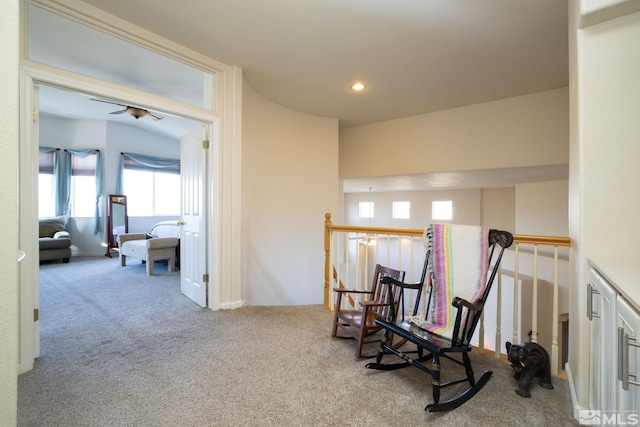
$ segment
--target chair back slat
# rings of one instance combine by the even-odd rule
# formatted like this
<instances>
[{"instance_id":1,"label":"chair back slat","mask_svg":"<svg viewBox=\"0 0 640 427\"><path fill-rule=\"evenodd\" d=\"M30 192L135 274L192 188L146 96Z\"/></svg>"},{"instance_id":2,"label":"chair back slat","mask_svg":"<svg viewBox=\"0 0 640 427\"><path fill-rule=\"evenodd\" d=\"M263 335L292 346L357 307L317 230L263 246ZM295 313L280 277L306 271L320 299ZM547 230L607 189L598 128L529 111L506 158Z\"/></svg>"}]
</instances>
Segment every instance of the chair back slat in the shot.
<instances>
[{"instance_id":1,"label":"chair back slat","mask_svg":"<svg viewBox=\"0 0 640 427\"><path fill-rule=\"evenodd\" d=\"M401 299L400 297L401 289L399 288L393 290L392 300L390 300L388 293L381 281L383 277L389 277L403 282L404 278L405 272L382 266L378 264L376 267L374 274L374 282L372 286L371 300L385 304L371 309L372 312L376 313L377 316L388 320L391 317L392 311L397 311ZM394 302L394 307L392 310L390 301Z\"/></svg>"}]
</instances>

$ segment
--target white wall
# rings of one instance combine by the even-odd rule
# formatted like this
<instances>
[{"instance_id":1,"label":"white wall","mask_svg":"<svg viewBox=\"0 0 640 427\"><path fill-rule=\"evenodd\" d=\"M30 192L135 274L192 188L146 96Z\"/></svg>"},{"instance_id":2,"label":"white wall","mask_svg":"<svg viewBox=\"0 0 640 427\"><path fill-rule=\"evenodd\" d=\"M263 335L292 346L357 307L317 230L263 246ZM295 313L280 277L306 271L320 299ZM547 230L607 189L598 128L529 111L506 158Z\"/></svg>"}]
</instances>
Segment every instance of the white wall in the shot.
<instances>
[{"instance_id":1,"label":"white wall","mask_svg":"<svg viewBox=\"0 0 640 427\"><path fill-rule=\"evenodd\" d=\"M348 178L448 171L475 170L498 168L564 164L569 162L568 101L568 88L554 90L394 120L344 129L340 132L340 178Z\"/></svg>"},{"instance_id":2,"label":"white wall","mask_svg":"<svg viewBox=\"0 0 640 427\"><path fill-rule=\"evenodd\" d=\"M93 218L72 218L68 227L72 237L72 255L96 256L105 254L106 250L102 245L106 240L106 195L115 193L121 151L171 158L180 158L180 145L178 140L133 126L101 120L78 120L42 115L40 122L40 146L80 149L96 148L102 152L104 187L100 205L103 228L98 235L93 235ZM147 232L155 222L178 217L155 217L151 218L130 218L130 232Z\"/></svg>"},{"instance_id":3,"label":"white wall","mask_svg":"<svg viewBox=\"0 0 640 427\"><path fill-rule=\"evenodd\" d=\"M323 303L324 257L324 244L323 224L325 212L337 212L339 195L338 172L338 120L312 116L283 108L263 98L245 83L243 89L243 114L242 193L243 297L248 304L259 305L319 304Z\"/></svg>"},{"instance_id":4,"label":"white wall","mask_svg":"<svg viewBox=\"0 0 640 427\"><path fill-rule=\"evenodd\" d=\"M18 329L18 269L16 261L16 254L18 247L18 168L19 160L18 151L19 143L18 122L19 114L18 75L18 27L19 21L17 0L1 0L0 5L0 56L0 94L0 144L2 148L2 155L0 159L0 225L3 231L2 245L0 245L0 265L3 277L0 289L0 351L0 419L4 425L11 426L16 424L17 404Z\"/></svg>"},{"instance_id":5,"label":"white wall","mask_svg":"<svg viewBox=\"0 0 640 427\"><path fill-rule=\"evenodd\" d=\"M587 256L598 255L640 258L640 220L640 198L637 193L640 183L640 169L637 164L640 157L640 145L637 140L640 133L640 52L637 45L640 38L640 12L624 15L578 29L580 1L571 1L570 53L572 97L571 158L570 231L574 249L574 278L571 299L575 322L570 322L570 364L578 405L588 408L589 378L589 324L585 316L586 288L588 273ZM622 5L623 1L609 1L605 5Z\"/></svg>"}]
</instances>

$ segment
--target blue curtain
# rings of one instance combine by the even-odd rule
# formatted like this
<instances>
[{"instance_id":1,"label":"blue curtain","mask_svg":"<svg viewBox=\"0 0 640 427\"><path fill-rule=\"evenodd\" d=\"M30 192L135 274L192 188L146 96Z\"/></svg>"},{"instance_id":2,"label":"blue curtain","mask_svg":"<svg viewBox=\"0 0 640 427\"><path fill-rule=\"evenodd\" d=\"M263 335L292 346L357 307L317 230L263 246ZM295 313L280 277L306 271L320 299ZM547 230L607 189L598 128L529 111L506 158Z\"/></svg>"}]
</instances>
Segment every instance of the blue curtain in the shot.
<instances>
[{"instance_id":1,"label":"blue curtain","mask_svg":"<svg viewBox=\"0 0 640 427\"><path fill-rule=\"evenodd\" d=\"M142 165L154 168L165 168L180 165L180 159L173 159L156 157L132 153L126 153L122 152L120 158L119 172L117 177L116 192L118 194L123 194L123 178L125 162L125 157L128 157Z\"/></svg>"},{"instance_id":2,"label":"blue curtain","mask_svg":"<svg viewBox=\"0 0 640 427\"><path fill-rule=\"evenodd\" d=\"M65 214L64 205L65 196L64 183L61 174L62 173L60 161L60 149L51 147L39 147L39 152L53 152L53 171L55 186L55 192L54 196L55 202L55 215L60 216Z\"/></svg>"},{"instance_id":3,"label":"blue curtain","mask_svg":"<svg viewBox=\"0 0 640 427\"><path fill-rule=\"evenodd\" d=\"M65 210L65 215L69 216L70 210L70 194L72 170L72 165L71 156L74 155L83 158L95 153L96 157L95 179L96 183L94 225L94 235L97 235L102 230L99 209L99 200L102 193L103 186L102 165L100 151L96 149L80 150L75 150L67 149L66 152L64 180L65 192L65 198L64 202Z\"/></svg>"}]
</instances>

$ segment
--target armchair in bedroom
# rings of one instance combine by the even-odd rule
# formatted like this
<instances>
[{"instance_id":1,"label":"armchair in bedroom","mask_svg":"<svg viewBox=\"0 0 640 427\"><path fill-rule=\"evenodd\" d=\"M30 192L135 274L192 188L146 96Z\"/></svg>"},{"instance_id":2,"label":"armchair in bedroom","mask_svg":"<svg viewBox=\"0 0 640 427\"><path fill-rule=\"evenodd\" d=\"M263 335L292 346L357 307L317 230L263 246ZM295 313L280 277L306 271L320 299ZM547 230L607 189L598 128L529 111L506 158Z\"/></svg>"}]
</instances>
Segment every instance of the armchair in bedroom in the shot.
<instances>
[{"instance_id":1,"label":"armchair in bedroom","mask_svg":"<svg viewBox=\"0 0 640 427\"><path fill-rule=\"evenodd\" d=\"M174 237L156 238L147 238L147 235L142 233L128 233L118 235L119 255L122 267L126 266L126 257L132 257L137 258L146 263L146 272L149 276L154 274L154 261L168 260L168 271L172 273L175 269L175 261L176 249L180 240Z\"/></svg>"},{"instance_id":2,"label":"armchair in bedroom","mask_svg":"<svg viewBox=\"0 0 640 427\"><path fill-rule=\"evenodd\" d=\"M71 240L70 235L66 229L67 220L65 216L60 216L49 218L41 218L39 221L39 262L60 259L64 263L68 263L72 254L71 245Z\"/></svg>"}]
</instances>

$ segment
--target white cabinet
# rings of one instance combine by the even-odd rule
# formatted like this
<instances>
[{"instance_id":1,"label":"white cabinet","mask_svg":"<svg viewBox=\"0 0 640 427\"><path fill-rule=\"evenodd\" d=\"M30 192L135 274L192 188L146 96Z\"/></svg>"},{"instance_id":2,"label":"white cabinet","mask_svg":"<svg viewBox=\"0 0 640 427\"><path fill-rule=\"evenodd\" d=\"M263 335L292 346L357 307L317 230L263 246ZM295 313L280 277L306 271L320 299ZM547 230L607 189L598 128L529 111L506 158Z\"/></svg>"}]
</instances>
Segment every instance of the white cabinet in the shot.
<instances>
[{"instance_id":1,"label":"white cabinet","mask_svg":"<svg viewBox=\"0 0 640 427\"><path fill-rule=\"evenodd\" d=\"M625 299L619 296L617 302L617 349L618 357L617 364L618 368L617 377L616 399L619 410L626 411L636 410L640 409L640 313L633 308Z\"/></svg>"},{"instance_id":2,"label":"white cabinet","mask_svg":"<svg viewBox=\"0 0 640 427\"><path fill-rule=\"evenodd\" d=\"M615 410L616 404L614 389L615 385L614 381L616 377L615 352L610 351L615 347L615 335L611 331L615 331L616 305L617 291L593 268L590 275L590 282L588 286L588 302L587 315L591 321L590 330L590 392L589 401L590 409L597 409L605 411Z\"/></svg>"},{"instance_id":3,"label":"white cabinet","mask_svg":"<svg viewBox=\"0 0 640 427\"><path fill-rule=\"evenodd\" d=\"M640 338L640 312L619 291L618 287L595 267L591 269L587 293L587 315L590 320L590 388L589 403L590 409L602 411L603 415L614 416L640 410Z\"/></svg>"}]
</instances>

